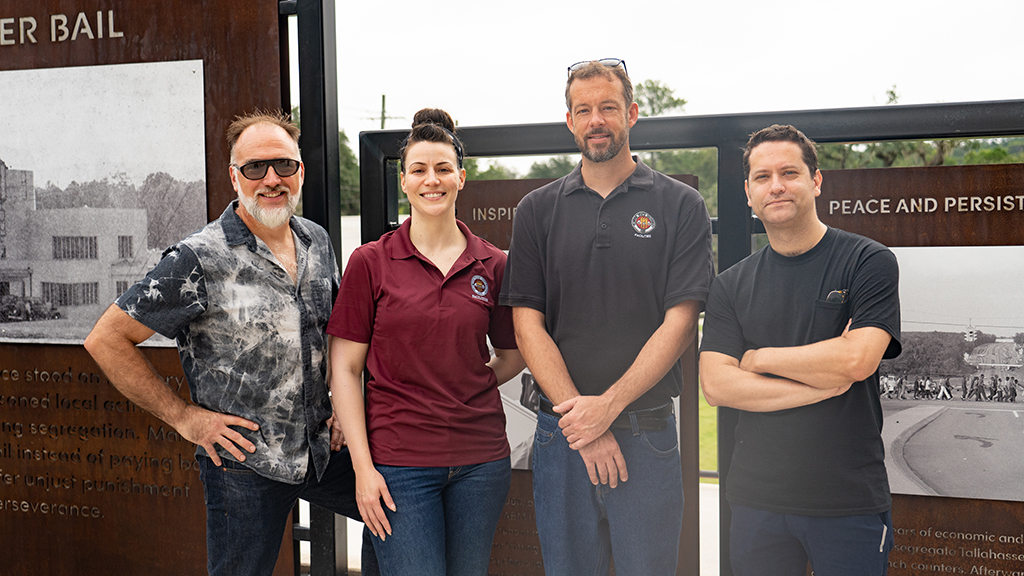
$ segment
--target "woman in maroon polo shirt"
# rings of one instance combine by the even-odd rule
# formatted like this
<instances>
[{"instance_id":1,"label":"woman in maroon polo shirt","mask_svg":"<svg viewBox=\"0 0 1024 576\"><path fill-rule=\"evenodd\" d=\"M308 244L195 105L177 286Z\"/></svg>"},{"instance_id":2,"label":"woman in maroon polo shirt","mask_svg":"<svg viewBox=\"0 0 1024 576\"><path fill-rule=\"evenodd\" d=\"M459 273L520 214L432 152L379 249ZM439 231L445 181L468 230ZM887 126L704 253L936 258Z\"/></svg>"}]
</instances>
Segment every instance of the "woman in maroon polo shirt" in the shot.
<instances>
[{"instance_id":1,"label":"woman in maroon polo shirt","mask_svg":"<svg viewBox=\"0 0 1024 576\"><path fill-rule=\"evenodd\" d=\"M506 258L504 252L476 237L455 216L455 201L464 184L463 150L450 115L441 110L425 109L417 113L402 151L401 187L410 200L411 216L398 229L356 250L349 259L328 328L331 335L332 400L347 440L357 479L357 502L367 526L373 535L382 575L486 575L493 536L509 489L510 465L504 415L498 385L518 374L525 366L515 342L510 309L497 304ZM370 377L363 393L362 376L364 365ZM488 336L496 354L489 355Z\"/></svg>"}]
</instances>

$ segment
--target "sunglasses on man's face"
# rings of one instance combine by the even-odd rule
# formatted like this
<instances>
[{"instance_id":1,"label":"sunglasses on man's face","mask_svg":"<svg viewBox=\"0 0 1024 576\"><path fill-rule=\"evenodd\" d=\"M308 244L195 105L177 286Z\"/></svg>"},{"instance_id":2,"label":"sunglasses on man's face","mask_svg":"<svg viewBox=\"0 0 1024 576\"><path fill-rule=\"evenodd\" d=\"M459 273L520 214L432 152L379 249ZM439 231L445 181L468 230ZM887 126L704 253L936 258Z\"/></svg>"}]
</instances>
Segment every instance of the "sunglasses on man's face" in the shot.
<instances>
[{"instance_id":1,"label":"sunglasses on man's face","mask_svg":"<svg viewBox=\"0 0 1024 576\"><path fill-rule=\"evenodd\" d=\"M266 176L268 168L272 167L277 175L282 178L294 175L298 170L300 163L298 160L288 159L271 159L267 160L258 160L247 163L240 166L233 164L231 166L238 170L246 179L253 180L261 180Z\"/></svg>"}]
</instances>

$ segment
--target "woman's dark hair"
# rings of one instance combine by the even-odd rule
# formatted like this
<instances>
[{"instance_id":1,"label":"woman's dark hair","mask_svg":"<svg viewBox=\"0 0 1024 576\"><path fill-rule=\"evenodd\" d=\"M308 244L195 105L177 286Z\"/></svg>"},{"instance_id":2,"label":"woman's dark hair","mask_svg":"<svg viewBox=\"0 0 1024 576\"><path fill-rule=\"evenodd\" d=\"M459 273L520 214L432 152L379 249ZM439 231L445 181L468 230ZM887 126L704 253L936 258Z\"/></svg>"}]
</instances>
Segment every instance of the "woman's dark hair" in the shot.
<instances>
[{"instance_id":1,"label":"woman's dark hair","mask_svg":"<svg viewBox=\"0 0 1024 576\"><path fill-rule=\"evenodd\" d=\"M426 108L417 112L414 117L411 131L403 142L400 152L402 163L402 170L404 174L406 167L406 152L411 145L420 142L437 142L451 144L456 154L458 169L463 167L464 153L462 143L456 135L454 122L449 114L442 109Z\"/></svg>"}]
</instances>

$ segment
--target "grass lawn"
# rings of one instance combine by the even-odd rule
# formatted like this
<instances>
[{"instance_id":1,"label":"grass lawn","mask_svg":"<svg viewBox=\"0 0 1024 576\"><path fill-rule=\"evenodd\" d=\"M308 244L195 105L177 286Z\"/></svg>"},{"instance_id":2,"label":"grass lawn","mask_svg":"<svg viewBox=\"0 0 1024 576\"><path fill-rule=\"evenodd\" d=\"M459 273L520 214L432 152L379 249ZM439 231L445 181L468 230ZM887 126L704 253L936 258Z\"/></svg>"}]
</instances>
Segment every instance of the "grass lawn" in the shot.
<instances>
[{"instance_id":1,"label":"grass lawn","mask_svg":"<svg viewBox=\"0 0 1024 576\"><path fill-rule=\"evenodd\" d=\"M717 470L717 409L708 405L701 392L699 398L699 465L701 470ZM719 479L700 478L700 482L717 484Z\"/></svg>"},{"instance_id":2,"label":"grass lawn","mask_svg":"<svg viewBox=\"0 0 1024 576\"><path fill-rule=\"evenodd\" d=\"M699 400L698 414L699 422L699 469L704 470L718 470L717 457L717 408L709 406L698 386ZM701 478L699 482L718 484L718 479ZM698 323L698 333L702 335L703 323L703 312Z\"/></svg>"}]
</instances>

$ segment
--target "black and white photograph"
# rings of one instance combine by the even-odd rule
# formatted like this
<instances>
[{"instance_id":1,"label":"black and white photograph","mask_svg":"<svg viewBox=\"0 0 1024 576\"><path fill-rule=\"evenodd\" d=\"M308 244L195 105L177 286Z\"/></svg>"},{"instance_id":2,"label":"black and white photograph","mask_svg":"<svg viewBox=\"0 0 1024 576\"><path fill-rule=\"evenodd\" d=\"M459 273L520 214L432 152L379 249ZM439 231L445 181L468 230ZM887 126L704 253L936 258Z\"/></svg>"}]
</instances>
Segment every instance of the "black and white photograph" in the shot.
<instances>
[{"instance_id":1,"label":"black and white photograph","mask_svg":"<svg viewBox=\"0 0 1024 576\"><path fill-rule=\"evenodd\" d=\"M157 262L164 249L206 223L206 181L203 61L202 60L42 69L0 72L0 99L6 110L0 131L0 342L81 343L103 310Z\"/></svg>"},{"instance_id":2,"label":"black and white photograph","mask_svg":"<svg viewBox=\"0 0 1024 576\"><path fill-rule=\"evenodd\" d=\"M880 391L884 416L883 438L886 444L886 462L892 493L1002 500L1024 501L1024 484L1019 480L1024 474L1024 375L1022 357L1024 349L1024 246L956 247L892 248L899 262L903 352L897 359L883 361L880 368Z\"/></svg>"}]
</instances>

